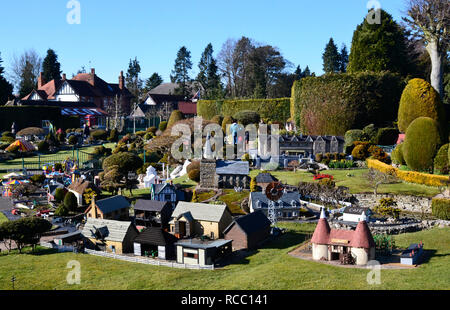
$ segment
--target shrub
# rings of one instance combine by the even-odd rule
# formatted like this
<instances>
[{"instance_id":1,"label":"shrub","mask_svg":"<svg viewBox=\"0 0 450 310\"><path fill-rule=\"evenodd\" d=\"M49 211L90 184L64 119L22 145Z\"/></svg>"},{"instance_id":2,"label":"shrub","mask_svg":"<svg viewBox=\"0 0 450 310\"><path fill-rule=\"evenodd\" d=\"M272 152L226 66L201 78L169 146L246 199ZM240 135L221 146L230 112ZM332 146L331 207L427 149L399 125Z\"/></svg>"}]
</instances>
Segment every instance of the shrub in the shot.
<instances>
[{"instance_id":1,"label":"shrub","mask_svg":"<svg viewBox=\"0 0 450 310\"><path fill-rule=\"evenodd\" d=\"M136 136L142 137L148 132L144 131L138 131L134 134L136 134Z\"/></svg>"},{"instance_id":2,"label":"shrub","mask_svg":"<svg viewBox=\"0 0 450 310\"><path fill-rule=\"evenodd\" d=\"M31 176L30 180L31 180L33 184L43 184L46 178L45 175L40 174L36 174L36 175Z\"/></svg>"},{"instance_id":3,"label":"shrub","mask_svg":"<svg viewBox=\"0 0 450 310\"><path fill-rule=\"evenodd\" d=\"M67 192L64 198L64 206L70 211L75 211L77 208L78 204L76 196L71 192Z\"/></svg>"},{"instance_id":4,"label":"shrub","mask_svg":"<svg viewBox=\"0 0 450 310\"><path fill-rule=\"evenodd\" d=\"M188 174L189 179L193 181L198 182L200 181L200 170L198 169L193 169L189 171Z\"/></svg>"},{"instance_id":5,"label":"shrub","mask_svg":"<svg viewBox=\"0 0 450 310\"><path fill-rule=\"evenodd\" d=\"M407 129L403 149L404 158L409 168L418 171L433 171L433 159L437 153L440 142L439 130L436 121L428 117L419 117L414 120Z\"/></svg>"},{"instance_id":6,"label":"shrub","mask_svg":"<svg viewBox=\"0 0 450 310\"><path fill-rule=\"evenodd\" d=\"M161 131L165 131L167 127L167 121L162 121L159 125L159 130Z\"/></svg>"},{"instance_id":7,"label":"shrub","mask_svg":"<svg viewBox=\"0 0 450 310\"><path fill-rule=\"evenodd\" d=\"M380 145L395 145L398 139L399 131L398 129L394 128L380 128L378 131L376 136L374 140L374 143Z\"/></svg>"},{"instance_id":8,"label":"shrub","mask_svg":"<svg viewBox=\"0 0 450 310\"><path fill-rule=\"evenodd\" d=\"M245 111L240 111L234 114L233 117L233 118L237 120L237 121L245 126L249 124L258 124L260 120L260 117L258 113L253 111L243 110Z\"/></svg>"},{"instance_id":9,"label":"shrub","mask_svg":"<svg viewBox=\"0 0 450 310\"><path fill-rule=\"evenodd\" d=\"M106 140L108 136L106 131L101 129L96 130L92 131L90 135L93 140L95 141Z\"/></svg>"},{"instance_id":10,"label":"shrub","mask_svg":"<svg viewBox=\"0 0 450 310\"><path fill-rule=\"evenodd\" d=\"M78 142L78 137L74 135L73 135L69 137L68 142L71 145L76 145Z\"/></svg>"},{"instance_id":11,"label":"shrub","mask_svg":"<svg viewBox=\"0 0 450 310\"><path fill-rule=\"evenodd\" d=\"M111 142L116 142L118 141L118 137L119 137L117 129L115 129L115 128L111 130L109 136L107 140Z\"/></svg>"},{"instance_id":12,"label":"shrub","mask_svg":"<svg viewBox=\"0 0 450 310\"><path fill-rule=\"evenodd\" d=\"M298 107L295 111L295 118L300 117L300 129L304 134L313 135L343 135L350 129L362 128L368 124L381 125L389 121L395 121L397 117L398 104L404 85L403 79L400 75L388 72L362 72L350 74L329 74L318 77L311 77L303 78L301 83L300 94L295 93L297 103L293 105Z\"/></svg>"},{"instance_id":13,"label":"shrub","mask_svg":"<svg viewBox=\"0 0 450 310\"><path fill-rule=\"evenodd\" d=\"M143 162L141 158L133 153L124 152L120 152L107 157L103 162L103 169L105 170L113 166L117 166L119 173L126 175L131 171L135 171L143 166Z\"/></svg>"},{"instance_id":14,"label":"shrub","mask_svg":"<svg viewBox=\"0 0 450 310\"><path fill-rule=\"evenodd\" d=\"M200 170L200 161L192 161L191 164L188 165L186 169L187 173L188 173L193 170Z\"/></svg>"},{"instance_id":15,"label":"shrub","mask_svg":"<svg viewBox=\"0 0 450 310\"><path fill-rule=\"evenodd\" d=\"M448 156L449 152L449 144L447 143L440 148L434 160L434 167L442 174L448 174L449 172L449 160Z\"/></svg>"},{"instance_id":16,"label":"shrub","mask_svg":"<svg viewBox=\"0 0 450 310\"><path fill-rule=\"evenodd\" d=\"M398 111L398 127L401 132L406 132L411 123L416 119L420 117L429 117L436 121L442 138L445 138L446 127L445 112L439 95L435 89L425 80L416 78L409 81L402 94Z\"/></svg>"},{"instance_id":17,"label":"shrub","mask_svg":"<svg viewBox=\"0 0 450 310\"><path fill-rule=\"evenodd\" d=\"M400 213L400 209L396 208L397 204L394 200L393 198L383 198L379 200L379 205L378 205L374 208L374 212L384 216L390 216L396 218L394 219L398 219Z\"/></svg>"},{"instance_id":18,"label":"shrub","mask_svg":"<svg viewBox=\"0 0 450 310\"><path fill-rule=\"evenodd\" d=\"M151 166L150 162L145 162L147 163L143 164L143 166L137 170L137 174L146 174L147 169L150 165Z\"/></svg>"},{"instance_id":19,"label":"shrub","mask_svg":"<svg viewBox=\"0 0 450 310\"><path fill-rule=\"evenodd\" d=\"M225 135L227 134L227 125L232 124L234 121L232 117L231 116L228 116L224 117L224 118L222 122L222 129Z\"/></svg>"},{"instance_id":20,"label":"shrub","mask_svg":"<svg viewBox=\"0 0 450 310\"><path fill-rule=\"evenodd\" d=\"M62 202L65 197L67 190L66 190L63 188L57 188L55 191L54 197L57 203L58 202Z\"/></svg>"},{"instance_id":21,"label":"shrub","mask_svg":"<svg viewBox=\"0 0 450 310\"><path fill-rule=\"evenodd\" d=\"M391 163L391 161L387 153L385 152L379 147L375 145L373 145L369 147L369 152L372 158L389 164Z\"/></svg>"},{"instance_id":22,"label":"shrub","mask_svg":"<svg viewBox=\"0 0 450 310\"><path fill-rule=\"evenodd\" d=\"M147 128L147 132L152 133L154 135L157 131L158 129L156 127L152 126L152 127Z\"/></svg>"},{"instance_id":23,"label":"shrub","mask_svg":"<svg viewBox=\"0 0 450 310\"><path fill-rule=\"evenodd\" d=\"M257 181L256 183L256 178L254 177L251 178L250 187L250 191L252 192L256 192L258 190Z\"/></svg>"},{"instance_id":24,"label":"shrub","mask_svg":"<svg viewBox=\"0 0 450 310\"><path fill-rule=\"evenodd\" d=\"M317 153L315 156L315 161L321 163L323 161L324 157L322 153Z\"/></svg>"},{"instance_id":25,"label":"shrub","mask_svg":"<svg viewBox=\"0 0 450 310\"><path fill-rule=\"evenodd\" d=\"M364 134L367 138L367 141L370 141L371 143L375 143L375 141L378 130L376 129L374 124L371 124L363 128L363 130L362 130Z\"/></svg>"},{"instance_id":26,"label":"shrub","mask_svg":"<svg viewBox=\"0 0 450 310\"><path fill-rule=\"evenodd\" d=\"M39 152L48 152L49 150L50 145L49 144L45 139L44 141L40 141L37 146Z\"/></svg>"},{"instance_id":27,"label":"shrub","mask_svg":"<svg viewBox=\"0 0 450 310\"><path fill-rule=\"evenodd\" d=\"M172 126L179 121L185 118L182 112L178 110L173 110L171 114L169 120L167 124L167 127L171 127Z\"/></svg>"},{"instance_id":28,"label":"shrub","mask_svg":"<svg viewBox=\"0 0 450 310\"><path fill-rule=\"evenodd\" d=\"M352 152L352 155L353 159L358 160L365 160L370 155L368 149L368 145L366 144L356 144Z\"/></svg>"},{"instance_id":29,"label":"shrub","mask_svg":"<svg viewBox=\"0 0 450 310\"><path fill-rule=\"evenodd\" d=\"M444 220L450 220L450 199L434 198L432 201L432 214L438 218Z\"/></svg>"},{"instance_id":30,"label":"shrub","mask_svg":"<svg viewBox=\"0 0 450 310\"><path fill-rule=\"evenodd\" d=\"M55 215L60 216L67 216L69 213L69 209L63 204L62 204L56 209L55 214Z\"/></svg>"},{"instance_id":31,"label":"shrub","mask_svg":"<svg viewBox=\"0 0 450 310\"><path fill-rule=\"evenodd\" d=\"M335 182L330 178L323 178L319 180L319 185L324 186L331 188L334 188L335 186Z\"/></svg>"},{"instance_id":32,"label":"shrub","mask_svg":"<svg viewBox=\"0 0 450 310\"><path fill-rule=\"evenodd\" d=\"M397 145L395 149L392 151L391 156L392 162L398 165L405 165L406 163L404 159L403 152L403 143Z\"/></svg>"},{"instance_id":33,"label":"shrub","mask_svg":"<svg viewBox=\"0 0 450 310\"><path fill-rule=\"evenodd\" d=\"M413 183L421 184L429 186L439 187L443 186L447 186L449 181L449 177L447 176L436 175L417 172L411 171L403 171L393 167L392 166L373 159L367 159L368 168L372 168L382 172L396 177L406 182Z\"/></svg>"},{"instance_id":34,"label":"shrub","mask_svg":"<svg viewBox=\"0 0 450 310\"><path fill-rule=\"evenodd\" d=\"M222 125L223 119L224 118L220 115L215 115L212 119L211 117L211 122L213 122L219 125Z\"/></svg>"}]
</instances>

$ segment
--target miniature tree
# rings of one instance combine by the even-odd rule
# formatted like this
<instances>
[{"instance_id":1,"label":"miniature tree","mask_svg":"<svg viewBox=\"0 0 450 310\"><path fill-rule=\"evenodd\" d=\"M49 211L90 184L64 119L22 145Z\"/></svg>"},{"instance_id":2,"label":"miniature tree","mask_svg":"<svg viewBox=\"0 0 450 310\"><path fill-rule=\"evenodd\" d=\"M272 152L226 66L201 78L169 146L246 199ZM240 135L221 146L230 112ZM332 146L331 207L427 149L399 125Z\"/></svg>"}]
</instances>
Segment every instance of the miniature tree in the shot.
<instances>
[{"instance_id":1,"label":"miniature tree","mask_svg":"<svg viewBox=\"0 0 450 310\"><path fill-rule=\"evenodd\" d=\"M378 187L383 184L389 184L393 183L397 181L397 179L395 176L387 174L384 173L370 167L369 171L366 176L370 184L374 191L374 195L377 196Z\"/></svg>"}]
</instances>

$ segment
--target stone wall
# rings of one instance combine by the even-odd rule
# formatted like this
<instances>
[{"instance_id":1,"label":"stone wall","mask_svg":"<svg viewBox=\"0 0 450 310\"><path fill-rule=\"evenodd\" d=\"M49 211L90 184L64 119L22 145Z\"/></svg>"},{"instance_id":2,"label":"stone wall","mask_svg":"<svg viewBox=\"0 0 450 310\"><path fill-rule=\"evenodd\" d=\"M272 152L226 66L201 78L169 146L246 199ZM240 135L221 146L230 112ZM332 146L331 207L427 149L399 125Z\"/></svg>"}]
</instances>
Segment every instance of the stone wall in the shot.
<instances>
[{"instance_id":1,"label":"stone wall","mask_svg":"<svg viewBox=\"0 0 450 310\"><path fill-rule=\"evenodd\" d=\"M218 178L216 174L216 161L214 160L202 160L200 164L200 187L203 188L217 188L218 186Z\"/></svg>"},{"instance_id":2,"label":"stone wall","mask_svg":"<svg viewBox=\"0 0 450 310\"><path fill-rule=\"evenodd\" d=\"M400 210L405 211L421 213L423 212L428 213L432 213L431 206L431 198L426 197L412 196L402 195L382 194L378 194L375 198L375 194L354 194L355 198L359 201L360 206L372 208L378 204L380 199L385 198L393 198L397 202L397 206Z\"/></svg>"}]
</instances>

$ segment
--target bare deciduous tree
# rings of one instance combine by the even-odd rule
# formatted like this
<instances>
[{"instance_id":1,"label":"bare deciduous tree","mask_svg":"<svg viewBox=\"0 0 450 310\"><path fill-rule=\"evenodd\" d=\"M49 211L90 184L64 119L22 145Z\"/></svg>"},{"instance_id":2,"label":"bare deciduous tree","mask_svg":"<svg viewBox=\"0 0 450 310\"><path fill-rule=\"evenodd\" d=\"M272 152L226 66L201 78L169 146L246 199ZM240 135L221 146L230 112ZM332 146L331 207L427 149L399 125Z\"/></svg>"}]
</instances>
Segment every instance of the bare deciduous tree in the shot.
<instances>
[{"instance_id":1,"label":"bare deciduous tree","mask_svg":"<svg viewBox=\"0 0 450 310\"><path fill-rule=\"evenodd\" d=\"M432 64L432 68L430 80L432 85L439 93L442 97L444 95L443 84L443 62L449 50L450 40L450 2L447 0L409 0L408 7L407 17L403 18L404 22L410 27L416 37L420 38L424 42L426 49L430 56Z\"/></svg>"},{"instance_id":2,"label":"bare deciduous tree","mask_svg":"<svg viewBox=\"0 0 450 310\"><path fill-rule=\"evenodd\" d=\"M383 173L375 169L371 168L370 168L368 173L367 174L367 179L370 183L371 187L374 189L374 193L376 197L377 195L377 191L379 186L383 184L389 184L394 183L398 181L396 177L395 176Z\"/></svg>"}]
</instances>

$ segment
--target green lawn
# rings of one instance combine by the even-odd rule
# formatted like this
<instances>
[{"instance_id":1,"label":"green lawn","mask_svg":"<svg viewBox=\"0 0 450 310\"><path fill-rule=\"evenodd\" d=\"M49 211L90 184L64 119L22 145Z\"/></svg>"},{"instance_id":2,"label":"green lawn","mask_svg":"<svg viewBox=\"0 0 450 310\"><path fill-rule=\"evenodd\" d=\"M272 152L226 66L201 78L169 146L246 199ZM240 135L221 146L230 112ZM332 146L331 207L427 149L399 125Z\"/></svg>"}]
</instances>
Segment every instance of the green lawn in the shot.
<instances>
[{"instance_id":1,"label":"green lawn","mask_svg":"<svg viewBox=\"0 0 450 310\"><path fill-rule=\"evenodd\" d=\"M321 173L333 175L337 186L344 186L349 187L351 194L364 193L373 193L373 190L364 175L368 172L368 169L355 169L353 170L326 170ZM439 194L439 189L435 187L431 187L418 184L413 184L399 181L401 182L393 184L384 184L379 186L378 193L386 193L408 195L415 195L419 196L432 197ZM307 172L301 171L294 172L290 171L274 171L270 173L276 177L281 181L290 185L298 185L299 181L308 182L313 182L313 175ZM252 170L249 176L254 177L260 173L260 170Z\"/></svg>"},{"instance_id":2,"label":"green lawn","mask_svg":"<svg viewBox=\"0 0 450 310\"><path fill-rule=\"evenodd\" d=\"M287 254L305 240L305 235L315 229L313 224L282 224L289 232L236 264L212 271L204 270L187 270L136 264L88 255L68 253L61 254L51 253L38 255L24 254L0 255L0 289L11 289L11 276L16 276L15 288L20 290L65 289L128 289L195 290L202 289L225 290L257 290L266 289L293 290L372 289L405 290L418 289L446 290L450 289L450 228L436 228L432 230L396 236L397 246L406 247L412 242L423 241L426 250L434 251L433 256L418 268L398 270L381 270L381 285L368 285L366 279L369 270L337 267L299 259ZM65 281L68 272L67 263L73 259L81 263L81 285L70 285Z\"/></svg>"},{"instance_id":3,"label":"green lawn","mask_svg":"<svg viewBox=\"0 0 450 310\"><path fill-rule=\"evenodd\" d=\"M61 158L72 157L74 151L70 150L63 150L65 151L60 151L54 154L41 155L40 158L41 163L44 164L48 161L50 161L55 158ZM22 169L22 158L17 158L12 160L0 163L0 170L17 169ZM24 163L37 162L38 160L38 156L31 157L24 158ZM82 148L81 151L88 153L92 153L96 146L89 146L91 147ZM115 143L105 143L105 147L109 148L114 149Z\"/></svg>"}]
</instances>

